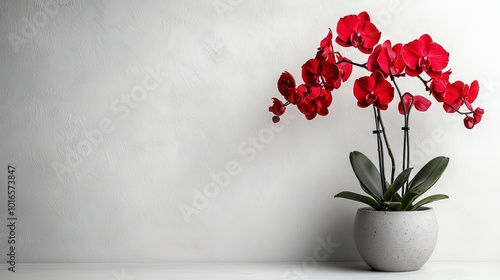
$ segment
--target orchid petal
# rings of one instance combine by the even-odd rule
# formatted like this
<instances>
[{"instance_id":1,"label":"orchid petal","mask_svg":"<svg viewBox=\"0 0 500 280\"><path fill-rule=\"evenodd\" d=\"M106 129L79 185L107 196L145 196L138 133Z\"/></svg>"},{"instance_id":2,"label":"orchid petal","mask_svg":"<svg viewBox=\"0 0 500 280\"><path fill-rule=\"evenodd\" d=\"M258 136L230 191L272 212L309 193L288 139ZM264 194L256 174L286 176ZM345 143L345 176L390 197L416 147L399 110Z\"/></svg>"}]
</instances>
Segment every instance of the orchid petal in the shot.
<instances>
[{"instance_id":1,"label":"orchid petal","mask_svg":"<svg viewBox=\"0 0 500 280\"><path fill-rule=\"evenodd\" d=\"M431 105L432 104L430 100L423 96L419 95L415 95L414 98L414 106L418 111L425 112Z\"/></svg>"}]
</instances>

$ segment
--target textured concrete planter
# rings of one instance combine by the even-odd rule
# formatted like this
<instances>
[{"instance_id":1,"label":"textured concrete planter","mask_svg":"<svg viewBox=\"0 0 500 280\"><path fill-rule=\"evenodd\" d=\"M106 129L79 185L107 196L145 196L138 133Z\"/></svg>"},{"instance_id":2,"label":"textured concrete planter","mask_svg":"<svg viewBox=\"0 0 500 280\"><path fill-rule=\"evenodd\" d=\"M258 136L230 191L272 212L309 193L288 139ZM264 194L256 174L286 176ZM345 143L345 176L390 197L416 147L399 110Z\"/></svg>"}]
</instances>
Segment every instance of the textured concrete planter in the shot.
<instances>
[{"instance_id":1,"label":"textured concrete planter","mask_svg":"<svg viewBox=\"0 0 500 280\"><path fill-rule=\"evenodd\" d=\"M438 228L436 216L432 208L423 208L417 211L394 211L390 212L378 211L374 211L368 207L358 209L355 220L354 229L355 242L359 253L366 263L376 270L383 271L411 271L420 269L427 261L430 257L436 245L438 233Z\"/></svg>"}]
</instances>

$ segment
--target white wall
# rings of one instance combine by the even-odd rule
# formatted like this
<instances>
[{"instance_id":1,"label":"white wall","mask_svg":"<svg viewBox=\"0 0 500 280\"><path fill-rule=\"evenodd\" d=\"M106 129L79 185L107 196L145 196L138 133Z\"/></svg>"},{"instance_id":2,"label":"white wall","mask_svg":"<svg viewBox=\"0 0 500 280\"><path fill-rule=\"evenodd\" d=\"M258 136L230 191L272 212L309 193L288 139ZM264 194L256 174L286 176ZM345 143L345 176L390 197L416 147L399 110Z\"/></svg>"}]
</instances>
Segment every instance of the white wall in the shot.
<instances>
[{"instance_id":1,"label":"white wall","mask_svg":"<svg viewBox=\"0 0 500 280\"><path fill-rule=\"evenodd\" d=\"M18 260L24 262L118 262L196 260L246 260L277 261L300 260L311 255L319 238L341 245L330 256L330 260L359 260L353 241L351 229L357 203L332 198L341 190L358 191L358 185L348 163L348 152L358 149L375 158L372 111L357 108L351 91L353 79L335 94L330 115L309 122L294 108L289 108L289 121L277 127L270 123L271 115L267 111L272 97L277 95L276 82L281 71L287 70L299 77L301 64L314 55L318 43L343 15L368 10L385 38L405 43L427 32L451 53L450 65L455 79L479 80L482 88L477 104L485 109L484 121L470 132L462 127L461 118L446 116L437 104L424 114L414 113L412 127L413 150L427 158L443 154L451 157L449 168L433 192L447 193L451 199L434 204L440 224L440 238L432 260L500 260L498 209L499 107L499 4L494 1L328 1L252 1L246 0L184 1L64 1L52 13L34 1L2 1L0 5L1 64L0 81L1 103L0 188L0 260L6 260L6 197L7 165L15 165L17 172ZM228 185L208 201L208 205L186 221L180 211L181 206L192 206L196 193L214 181L212 174L220 175L228 166L237 175L229 175ZM400 122L393 103L386 116L395 152L400 153ZM411 82L405 85L407 91L421 92L421 87ZM353 59L367 59L356 51L348 51ZM87 140L85 133L94 133L96 146ZM256 136L259 141L259 151L250 143ZM26 22L39 21L31 31ZM161 74L152 78L150 72L158 68ZM414 163L419 168L423 161L416 156ZM12 41L14 35L24 38L22 42ZM432 133L443 135L432 141ZM138 90L148 86L145 94Z\"/></svg>"}]
</instances>

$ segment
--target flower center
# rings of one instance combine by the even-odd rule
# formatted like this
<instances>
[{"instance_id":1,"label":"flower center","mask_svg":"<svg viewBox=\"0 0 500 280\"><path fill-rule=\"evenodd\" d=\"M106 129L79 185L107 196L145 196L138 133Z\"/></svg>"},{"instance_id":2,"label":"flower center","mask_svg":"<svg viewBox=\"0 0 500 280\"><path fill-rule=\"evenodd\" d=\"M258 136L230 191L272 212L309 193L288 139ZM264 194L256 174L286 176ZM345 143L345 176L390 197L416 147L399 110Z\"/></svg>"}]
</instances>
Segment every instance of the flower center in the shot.
<instances>
[{"instance_id":1,"label":"flower center","mask_svg":"<svg viewBox=\"0 0 500 280\"><path fill-rule=\"evenodd\" d=\"M354 47L359 47L357 46L362 45L363 41L363 39L360 33L356 33L355 35L354 32L351 36L351 40L352 44Z\"/></svg>"},{"instance_id":2,"label":"flower center","mask_svg":"<svg viewBox=\"0 0 500 280\"><path fill-rule=\"evenodd\" d=\"M373 104L375 103L377 99L377 96L373 91L371 92L365 97L368 104Z\"/></svg>"},{"instance_id":3,"label":"flower center","mask_svg":"<svg viewBox=\"0 0 500 280\"><path fill-rule=\"evenodd\" d=\"M431 61L427 58L429 57L425 56L420 58L418 64L419 62L419 67L423 69L425 71L426 71L430 68L431 64Z\"/></svg>"}]
</instances>

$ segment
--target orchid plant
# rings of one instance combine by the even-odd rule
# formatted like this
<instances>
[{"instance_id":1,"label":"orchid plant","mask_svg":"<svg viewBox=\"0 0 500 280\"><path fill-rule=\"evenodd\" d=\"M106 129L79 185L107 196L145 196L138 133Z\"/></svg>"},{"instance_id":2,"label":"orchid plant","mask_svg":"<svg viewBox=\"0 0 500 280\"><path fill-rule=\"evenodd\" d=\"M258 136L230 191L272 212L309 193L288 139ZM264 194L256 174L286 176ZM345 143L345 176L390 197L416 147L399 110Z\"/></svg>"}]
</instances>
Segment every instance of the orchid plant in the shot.
<instances>
[{"instance_id":1,"label":"orchid plant","mask_svg":"<svg viewBox=\"0 0 500 280\"><path fill-rule=\"evenodd\" d=\"M375 124L374 132L377 137L378 167L363 154L357 151L350 153L350 163L363 191L369 195L363 195L347 191L341 192L335 196L369 204L374 210L387 211L409 211L419 209L422 205L449 197L442 194L433 195L416 202L415 201L438 181L448 165L449 158L442 156L429 160L411 180L409 121L410 113L414 110L425 112L431 105L431 100L424 96L402 91L398 85L398 80L404 78L417 78L422 84L429 97L440 103L446 113L454 113L464 116L464 126L470 130L481 121L484 110L479 107L474 108L472 104L478 96L479 85L476 80L469 84L459 81L450 81L451 70L445 70L449 61L449 53L427 34L406 44L399 43L393 44L389 39L380 44L381 33L371 21L367 11L356 15L348 15L341 18L337 25L335 42L342 47L352 47L369 56L365 63L356 63L333 49L333 36L331 28L326 37L322 40L314 58L309 59L302 66L302 84L297 85L294 77L288 72L283 72L277 82L278 89L285 101L275 98L268 110L274 114L272 119L275 123L280 121L280 116L284 114L288 105L295 105L308 121L318 116L327 116L332 100L332 92L340 88L350 77L354 66L365 69L370 74L354 80L353 92L359 107L373 109ZM387 110L395 95L398 102L398 109L403 118L403 133L402 172L395 177L395 159L389 143L381 112ZM385 164L385 152L389 156L391 163L390 178L386 177Z\"/></svg>"}]
</instances>

